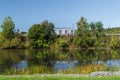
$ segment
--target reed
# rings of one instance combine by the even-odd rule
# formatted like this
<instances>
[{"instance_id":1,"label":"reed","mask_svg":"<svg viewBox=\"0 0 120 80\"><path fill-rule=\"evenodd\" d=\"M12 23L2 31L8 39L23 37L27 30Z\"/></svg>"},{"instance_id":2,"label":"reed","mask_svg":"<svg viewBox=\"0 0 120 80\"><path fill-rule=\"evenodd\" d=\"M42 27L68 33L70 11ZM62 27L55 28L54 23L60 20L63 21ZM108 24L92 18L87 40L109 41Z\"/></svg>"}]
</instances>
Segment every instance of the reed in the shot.
<instances>
[{"instance_id":1,"label":"reed","mask_svg":"<svg viewBox=\"0 0 120 80\"><path fill-rule=\"evenodd\" d=\"M11 75L15 74L19 75L23 75L36 74L53 74L57 73L62 74L88 74L92 72L99 71L104 71L109 70L106 68L108 67L104 65L92 64L87 64L89 65L77 66L75 68L61 69L56 72L54 68L52 67L48 67L40 65L36 66L32 66L28 68L24 69L18 69L20 70L14 69L6 70L2 73L1 74Z\"/></svg>"},{"instance_id":2,"label":"reed","mask_svg":"<svg viewBox=\"0 0 120 80\"><path fill-rule=\"evenodd\" d=\"M28 68L24 69L17 69L19 70L15 69L12 69L6 70L2 73L0 74L11 75L15 75L13 74L18 75L23 75L36 74L52 74L56 71L53 70L55 69L51 67L47 67L40 65L36 66L32 66Z\"/></svg>"},{"instance_id":3,"label":"reed","mask_svg":"<svg viewBox=\"0 0 120 80\"><path fill-rule=\"evenodd\" d=\"M106 71L107 67L105 65L91 64L87 64L89 65L78 66L75 68L71 68L63 70L64 69L59 70L58 73L63 74L88 74L92 72L99 71Z\"/></svg>"}]
</instances>

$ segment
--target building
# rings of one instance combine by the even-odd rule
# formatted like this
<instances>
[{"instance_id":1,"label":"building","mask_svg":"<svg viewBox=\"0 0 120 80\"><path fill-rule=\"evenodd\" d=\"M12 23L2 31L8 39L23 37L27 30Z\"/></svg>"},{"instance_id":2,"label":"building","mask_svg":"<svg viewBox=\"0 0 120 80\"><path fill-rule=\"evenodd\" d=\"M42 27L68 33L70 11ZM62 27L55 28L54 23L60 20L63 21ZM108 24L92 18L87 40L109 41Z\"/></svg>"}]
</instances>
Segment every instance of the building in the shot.
<instances>
[{"instance_id":1,"label":"building","mask_svg":"<svg viewBox=\"0 0 120 80\"><path fill-rule=\"evenodd\" d=\"M55 28L55 31L57 35L74 35L75 31L75 29L69 28Z\"/></svg>"}]
</instances>

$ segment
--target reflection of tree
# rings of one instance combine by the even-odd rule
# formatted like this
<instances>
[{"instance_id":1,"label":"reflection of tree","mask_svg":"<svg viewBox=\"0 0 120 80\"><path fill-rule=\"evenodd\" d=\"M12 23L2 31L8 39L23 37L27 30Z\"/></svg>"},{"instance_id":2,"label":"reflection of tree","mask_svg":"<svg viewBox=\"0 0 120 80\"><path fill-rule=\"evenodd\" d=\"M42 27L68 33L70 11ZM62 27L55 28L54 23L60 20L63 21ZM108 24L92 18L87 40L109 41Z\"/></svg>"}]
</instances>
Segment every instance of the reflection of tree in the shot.
<instances>
[{"instance_id":1,"label":"reflection of tree","mask_svg":"<svg viewBox=\"0 0 120 80\"><path fill-rule=\"evenodd\" d=\"M10 58L6 59L5 59L1 61L0 62L0 72L4 72L5 70L9 70L11 68L13 64L13 60Z\"/></svg>"},{"instance_id":2,"label":"reflection of tree","mask_svg":"<svg viewBox=\"0 0 120 80\"><path fill-rule=\"evenodd\" d=\"M76 60L74 55L75 51L73 50L74 51L64 50L33 50L29 51L28 59L28 63L30 66L35 65L42 65L53 66L56 61L71 61Z\"/></svg>"},{"instance_id":3,"label":"reflection of tree","mask_svg":"<svg viewBox=\"0 0 120 80\"><path fill-rule=\"evenodd\" d=\"M115 59L117 58L118 60L118 51L116 50L113 51L112 49L109 53L107 50L88 50L84 49L86 50L70 50L72 51L66 50L58 50L54 51L48 50L40 50L30 51L29 59L28 62L29 60L29 65L47 65L51 66L49 65L53 66L53 64L57 61L70 61L68 62L75 60L77 60L79 65L94 64L98 64L99 61L101 61L105 63L109 60L111 59Z\"/></svg>"},{"instance_id":4,"label":"reflection of tree","mask_svg":"<svg viewBox=\"0 0 120 80\"><path fill-rule=\"evenodd\" d=\"M10 69L16 64L20 62L22 60L26 58L25 51L26 50L1 50L0 53L0 71L3 72Z\"/></svg>"},{"instance_id":5,"label":"reflection of tree","mask_svg":"<svg viewBox=\"0 0 120 80\"><path fill-rule=\"evenodd\" d=\"M102 62L106 63L107 61L113 59L111 60L115 59L119 59L119 55L118 50L109 50L111 51L103 50L79 50L77 51L76 51L75 55L74 55L78 61L79 66L80 65L91 64L98 64L98 61L102 61Z\"/></svg>"},{"instance_id":6,"label":"reflection of tree","mask_svg":"<svg viewBox=\"0 0 120 80\"><path fill-rule=\"evenodd\" d=\"M56 53L56 59L60 61L71 61L76 60L75 54L75 50L58 50L54 53Z\"/></svg>"},{"instance_id":7,"label":"reflection of tree","mask_svg":"<svg viewBox=\"0 0 120 80\"><path fill-rule=\"evenodd\" d=\"M84 65L90 63L92 63L93 62L95 57L95 52L94 54L93 50L78 50L78 52L77 50L75 54L78 61L79 66L80 65Z\"/></svg>"},{"instance_id":8,"label":"reflection of tree","mask_svg":"<svg viewBox=\"0 0 120 80\"><path fill-rule=\"evenodd\" d=\"M107 60L119 59L119 50L98 50L94 52L98 55L97 56L98 60L100 60L104 62L109 61Z\"/></svg>"},{"instance_id":9,"label":"reflection of tree","mask_svg":"<svg viewBox=\"0 0 120 80\"><path fill-rule=\"evenodd\" d=\"M119 51L120 53L120 50L89 50L83 49L85 50L1 50L0 53L0 72L5 72L3 71L11 69L14 65L19 63L22 60L27 60L28 64L28 68L30 66L34 66L38 65L36 66L42 65L50 67L53 67L55 62L58 61L68 61L68 62L76 60L78 61L78 65L83 66L85 66L89 64L93 65L95 64L99 64L99 61L103 61L101 62L105 63L109 60L113 60L118 59L120 58Z\"/></svg>"},{"instance_id":10,"label":"reflection of tree","mask_svg":"<svg viewBox=\"0 0 120 80\"><path fill-rule=\"evenodd\" d=\"M54 64L55 60L55 53L54 53L49 50L35 50L33 51L29 51L28 62L28 63L30 66L35 65L43 65L52 66Z\"/></svg>"}]
</instances>

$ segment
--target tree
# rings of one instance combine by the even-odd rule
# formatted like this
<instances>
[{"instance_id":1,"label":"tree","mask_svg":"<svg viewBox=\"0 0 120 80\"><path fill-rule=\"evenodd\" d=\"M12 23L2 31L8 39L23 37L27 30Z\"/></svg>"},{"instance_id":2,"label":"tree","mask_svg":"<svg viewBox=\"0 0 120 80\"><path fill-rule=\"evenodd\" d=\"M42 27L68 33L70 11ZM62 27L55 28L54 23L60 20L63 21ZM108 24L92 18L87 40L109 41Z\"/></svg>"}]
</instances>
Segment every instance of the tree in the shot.
<instances>
[{"instance_id":1,"label":"tree","mask_svg":"<svg viewBox=\"0 0 120 80\"><path fill-rule=\"evenodd\" d=\"M29 46L32 48L38 47L37 40L39 39L40 35L41 32L42 34L41 25L37 24L35 24L33 25L32 26L29 30L28 33L29 42Z\"/></svg>"},{"instance_id":2,"label":"tree","mask_svg":"<svg viewBox=\"0 0 120 80\"><path fill-rule=\"evenodd\" d=\"M40 24L35 24L30 28L28 32L29 44L31 48L42 48L49 47L51 43L55 42L54 41L54 37L55 33L54 31L54 27L53 23L49 23L48 21L45 21Z\"/></svg>"},{"instance_id":3,"label":"tree","mask_svg":"<svg viewBox=\"0 0 120 80\"><path fill-rule=\"evenodd\" d=\"M104 42L102 38L104 37L104 34L102 34L103 30L104 30L103 25L101 22L91 22L90 24L86 21L88 20L83 17L82 16L78 22L77 21L77 26L76 35L73 40L74 43L79 47L86 48L91 47L95 47L101 45L103 46L103 42Z\"/></svg>"},{"instance_id":4,"label":"tree","mask_svg":"<svg viewBox=\"0 0 120 80\"><path fill-rule=\"evenodd\" d=\"M74 38L74 40L73 40L76 45L83 48L88 48L89 46L93 46L92 43L93 45L93 41L91 40L93 40L89 27L89 23L88 25L87 19L86 19L83 17L81 17L79 21L77 23L77 27L76 36Z\"/></svg>"},{"instance_id":5,"label":"tree","mask_svg":"<svg viewBox=\"0 0 120 80\"><path fill-rule=\"evenodd\" d=\"M60 37L56 39L55 43L56 47L54 48L60 48L64 49L69 48L69 42L68 37L67 37L63 36L65 37Z\"/></svg>"},{"instance_id":6,"label":"tree","mask_svg":"<svg viewBox=\"0 0 120 80\"><path fill-rule=\"evenodd\" d=\"M2 30L3 28L2 32L2 36L6 39L10 39L10 41L13 37L14 39L14 31L15 25L11 17L5 17L5 18L2 25L1 26Z\"/></svg>"},{"instance_id":7,"label":"tree","mask_svg":"<svg viewBox=\"0 0 120 80\"><path fill-rule=\"evenodd\" d=\"M12 48L23 48L19 45L21 45L21 39L16 37L13 39L12 40L10 46Z\"/></svg>"},{"instance_id":8,"label":"tree","mask_svg":"<svg viewBox=\"0 0 120 80\"><path fill-rule=\"evenodd\" d=\"M91 22L89 25L91 30L95 33L93 34L98 34L102 32L104 30L102 22Z\"/></svg>"},{"instance_id":9,"label":"tree","mask_svg":"<svg viewBox=\"0 0 120 80\"><path fill-rule=\"evenodd\" d=\"M47 41L47 42L51 41L49 42L54 42L55 38L54 23L53 25L53 23L49 23L47 20L43 22L42 21L41 25L43 29L45 34L46 34L45 37L45 38Z\"/></svg>"},{"instance_id":10,"label":"tree","mask_svg":"<svg viewBox=\"0 0 120 80\"><path fill-rule=\"evenodd\" d=\"M102 22L96 22L95 24L97 28L98 32L100 32L100 33L104 30Z\"/></svg>"},{"instance_id":11,"label":"tree","mask_svg":"<svg viewBox=\"0 0 120 80\"><path fill-rule=\"evenodd\" d=\"M23 35L19 33L21 31L19 29L15 30L14 31L15 25L11 17L5 17L5 18L2 25L1 26L2 30L0 38L2 38L0 40L0 44L1 48L25 48L25 37Z\"/></svg>"},{"instance_id":12,"label":"tree","mask_svg":"<svg viewBox=\"0 0 120 80\"><path fill-rule=\"evenodd\" d=\"M88 24L87 19L86 19L83 17L81 17L79 21L75 24L77 24L77 31L76 32L78 36L84 35L84 34L89 28Z\"/></svg>"},{"instance_id":13,"label":"tree","mask_svg":"<svg viewBox=\"0 0 120 80\"><path fill-rule=\"evenodd\" d=\"M95 42L94 47L97 46L97 47L101 45L103 46L104 42L103 38L104 39L103 29L104 31L103 24L100 22L92 22L89 24L90 28L91 32L92 32L95 39Z\"/></svg>"}]
</instances>

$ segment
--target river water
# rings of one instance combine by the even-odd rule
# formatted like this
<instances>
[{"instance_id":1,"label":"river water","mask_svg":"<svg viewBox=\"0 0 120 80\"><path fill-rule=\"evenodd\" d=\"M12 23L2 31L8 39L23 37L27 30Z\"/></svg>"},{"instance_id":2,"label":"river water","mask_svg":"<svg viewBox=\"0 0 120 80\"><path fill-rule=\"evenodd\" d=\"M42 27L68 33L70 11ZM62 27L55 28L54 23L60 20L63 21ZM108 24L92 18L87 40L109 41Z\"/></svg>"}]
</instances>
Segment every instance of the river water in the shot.
<instances>
[{"instance_id":1,"label":"river water","mask_svg":"<svg viewBox=\"0 0 120 80\"><path fill-rule=\"evenodd\" d=\"M92 64L93 65L105 65L109 71L110 70L113 69L113 70L117 68L118 70L120 67L120 50L89 50L23 50L19 49L21 50L0 50L0 70L1 72L6 69L11 69L11 68L19 70L20 69L26 69L30 67L31 66L41 65L49 67L53 67L55 71L56 72L61 69L65 70L69 68L76 68L76 66L83 66Z\"/></svg>"}]
</instances>

